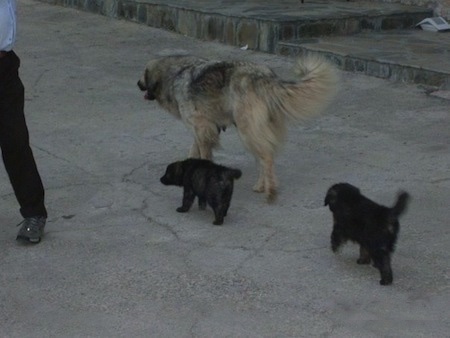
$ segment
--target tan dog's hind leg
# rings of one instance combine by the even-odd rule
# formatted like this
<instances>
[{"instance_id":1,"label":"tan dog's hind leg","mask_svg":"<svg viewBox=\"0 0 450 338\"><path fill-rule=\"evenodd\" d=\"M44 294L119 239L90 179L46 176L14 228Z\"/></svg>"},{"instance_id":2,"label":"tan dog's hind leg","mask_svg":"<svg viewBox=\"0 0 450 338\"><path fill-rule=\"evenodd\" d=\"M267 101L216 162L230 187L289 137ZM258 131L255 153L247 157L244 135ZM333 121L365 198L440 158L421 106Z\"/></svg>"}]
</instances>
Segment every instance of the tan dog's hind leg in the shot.
<instances>
[{"instance_id":1,"label":"tan dog's hind leg","mask_svg":"<svg viewBox=\"0 0 450 338\"><path fill-rule=\"evenodd\" d=\"M268 203L272 203L276 201L277 195L277 186L276 177L274 171L274 164L272 156L267 156L261 160L262 170L264 182L264 190L266 197Z\"/></svg>"},{"instance_id":2,"label":"tan dog's hind leg","mask_svg":"<svg viewBox=\"0 0 450 338\"><path fill-rule=\"evenodd\" d=\"M265 193L268 203L272 203L276 200L277 194L277 181L276 176L274 172L274 164L273 157L269 155L263 158L259 158L259 175L258 179L256 183L253 187L253 191L260 193Z\"/></svg>"},{"instance_id":3,"label":"tan dog's hind leg","mask_svg":"<svg viewBox=\"0 0 450 338\"><path fill-rule=\"evenodd\" d=\"M259 174L258 179L254 186L253 187L253 191L257 192L258 193L263 193L265 189L264 178L264 172L263 167L261 163L258 164L259 168Z\"/></svg>"},{"instance_id":4,"label":"tan dog's hind leg","mask_svg":"<svg viewBox=\"0 0 450 338\"><path fill-rule=\"evenodd\" d=\"M259 175L257 182L253 187L254 192L264 192L268 203L272 203L276 200L277 192L277 185L274 170L274 156L278 147L281 142L284 131L284 125L283 121L271 120L266 106L257 98L247 95L246 99L241 101L235 108L235 123L240 137L245 146L258 159Z\"/></svg>"},{"instance_id":5,"label":"tan dog's hind leg","mask_svg":"<svg viewBox=\"0 0 450 338\"><path fill-rule=\"evenodd\" d=\"M264 192L266 194L267 202L272 204L276 200L277 194L277 184L276 177L274 171L274 165L272 157L268 157L265 159L259 159L259 176L257 181L253 188L253 191L260 193Z\"/></svg>"}]
</instances>

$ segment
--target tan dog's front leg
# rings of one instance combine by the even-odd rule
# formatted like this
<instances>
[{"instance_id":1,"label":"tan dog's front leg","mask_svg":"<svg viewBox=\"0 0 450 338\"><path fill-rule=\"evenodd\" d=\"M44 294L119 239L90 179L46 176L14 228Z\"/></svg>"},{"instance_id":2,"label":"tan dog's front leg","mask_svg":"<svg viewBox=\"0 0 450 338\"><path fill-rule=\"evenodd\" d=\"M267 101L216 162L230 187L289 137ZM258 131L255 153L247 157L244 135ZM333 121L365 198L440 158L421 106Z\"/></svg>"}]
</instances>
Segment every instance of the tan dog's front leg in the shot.
<instances>
[{"instance_id":1,"label":"tan dog's front leg","mask_svg":"<svg viewBox=\"0 0 450 338\"><path fill-rule=\"evenodd\" d=\"M212 149L218 146L219 142L219 132L216 125L203 118L192 119L194 126L195 142L197 146L199 154L199 158L211 160L212 158Z\"/></svg>"},{"instance_id":2,"label":"tan dog's front leg","mask_svg":"<svg viewBox=\"0 0 450 338\"><path fill-rule=\"evenodd\" d=\"M199 146L200 158L203 159L212 160L212 150L209 144L200 144Z\"/></svg>"},{"instance_id":3,"label":"tan dog's front leg","mask_svg":"<svg viewBox=\"0 0 450 338\"><path fill-rule=\"evenodd\" d=\"M200 156L200 152L197 143L194 141L189 152L188 158L201 158Z\"/></svg>"},{"instance_id":4,"label":"tan dog's front leg","mask_svg":"<svg viewBox=\"0 0 450 338\"><path fill-rule=\"evenodd\" d=\"M268 157L264 159L260 159L259 164L259 175L258 180L254 186L253 191L260 193L264 192L266 194L267 202L272 204L276 200L277 194L277 185L276 178L274 172L274 165L272 157Z\"/></svg>"}]
</instances>

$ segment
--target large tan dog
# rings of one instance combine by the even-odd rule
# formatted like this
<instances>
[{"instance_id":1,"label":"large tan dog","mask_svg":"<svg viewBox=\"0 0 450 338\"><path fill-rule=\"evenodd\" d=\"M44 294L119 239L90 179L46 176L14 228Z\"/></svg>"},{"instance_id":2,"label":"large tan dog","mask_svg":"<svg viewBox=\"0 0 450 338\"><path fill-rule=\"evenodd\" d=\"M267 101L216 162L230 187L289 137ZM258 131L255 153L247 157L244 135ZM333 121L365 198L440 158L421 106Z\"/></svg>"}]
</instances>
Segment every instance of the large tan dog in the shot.
<instances>
[{"instance_id":1,"label":"large tan dog","mask_svg":"<svg viewBox=\"0 0 450 338\"><path fill-rule=\"evenodd\" d=\"M276 198L277 186L274 170L274 157L284 140L287 120L298 121L321 112L325 108L335 93L337 79L335 69L320 57L309 57L298 60L294 70L298 77L297 81L291 82L282 80L268 67L248 62L222 61L212 61L191 56L167 56L150 60L146 67L144 74L138 83L139 88L146 93L146 99L155 100L165 109L183 122L192 130L195 139L188 157L212 159L212 149L218 146L220 131L231 125L235 125L243 143L258 159L260 167L260 174L253 191L266 193L268 202L272 202Z\"/></svg>"}]
</instances>

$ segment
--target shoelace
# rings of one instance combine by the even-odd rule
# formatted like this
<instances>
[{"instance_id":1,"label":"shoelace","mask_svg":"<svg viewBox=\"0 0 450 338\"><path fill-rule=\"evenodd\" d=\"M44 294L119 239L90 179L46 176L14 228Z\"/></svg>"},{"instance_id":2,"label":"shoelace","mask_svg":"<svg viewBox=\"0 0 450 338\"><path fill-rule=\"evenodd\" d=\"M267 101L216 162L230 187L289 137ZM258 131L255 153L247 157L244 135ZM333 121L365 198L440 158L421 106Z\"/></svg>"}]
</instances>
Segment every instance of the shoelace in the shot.
<instances>
[{"instance_id":1,"label":"shoelace","mask_svg":"<svg viewBox=\"0 0 450 338\"><path fill-rule=\"evenodd\" d=\"M31 218L26 218L24 219L19 223L15 226L17 227L25 223L25 222L29 222L29 229L33 227L37 227L40 220L40 218L38 217L29 217Z\"/></svg>"},{"instance_id":2,"label":"shoelace","mask_svg":"<svg viewBox=\"0 0 450 338\"><path fill-rule=\"evenodd\" d=\"M23 219L21 222L16 225L16 227L17 227L23 224L26 220L27 219Z\"/></svg>"}]
</instances>

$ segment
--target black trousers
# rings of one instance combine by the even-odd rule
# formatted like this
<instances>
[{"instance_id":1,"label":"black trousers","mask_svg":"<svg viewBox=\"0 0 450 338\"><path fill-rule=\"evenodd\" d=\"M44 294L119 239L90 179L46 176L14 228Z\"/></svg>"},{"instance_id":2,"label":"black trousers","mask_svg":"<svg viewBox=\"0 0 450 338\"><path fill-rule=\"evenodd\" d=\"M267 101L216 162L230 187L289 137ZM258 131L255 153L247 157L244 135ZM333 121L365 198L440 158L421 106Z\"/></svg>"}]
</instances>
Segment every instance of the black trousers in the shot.
<instances>
[{"instance_id":1,"label":"black trousers","mask_svg":"<svg viewBox=\"0 0 450 338\"><path fill-rule=\"evenodd\" d=\"M20 206L20 211L23 217L27 217L40 216L47 217L47 213L44 202L44 188L39 174L36 165L32 151L29 144L29 136L24 114L24 87L18 73L20 64L20 60L14 52L10 52L0 58L0 144L4 165L7 172L16 197Z\"/></svg>"}]
</instances>

